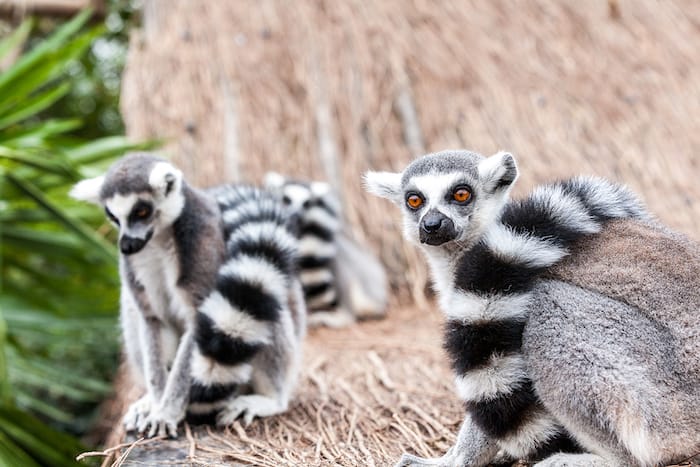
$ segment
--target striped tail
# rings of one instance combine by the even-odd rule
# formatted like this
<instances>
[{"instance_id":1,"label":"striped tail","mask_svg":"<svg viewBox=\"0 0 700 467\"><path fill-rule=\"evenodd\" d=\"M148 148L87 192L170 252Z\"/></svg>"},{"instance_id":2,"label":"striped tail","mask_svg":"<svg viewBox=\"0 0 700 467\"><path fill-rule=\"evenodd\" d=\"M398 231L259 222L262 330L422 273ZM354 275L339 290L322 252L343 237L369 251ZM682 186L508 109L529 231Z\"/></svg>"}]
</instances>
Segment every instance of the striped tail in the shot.
<instances>
[{"instance_id":1,"label":"striped tail","mask_svg":"<svg viewBox=\"0 0 700 467\"><path fill-rule=\"evenodd\" d=\"M297 257L297 241L286 228L286 218L278 200L253 187L218 187L213 193L220 207L226 250L225 258L218 271L215 287L199 308L196 319L196 344L192 364L193 385L191 391L189 414L191 420L207 421L250 381L253 370L251 360L262 350L272 344L280 323L294 323L297 335L303 333L303 316L293 316L304 311L290 306L293 301L292 292L296 279ZM284 314L292 314L290 321Z\"/></svg>"},{"instance_id":2,"label":"striped tail","mask_svg":"<svg viewBox=\"0 0 700 467\"><path fill-rule=\"evenodd\" d=\"M538 400L527 372L521 349L523 332L530 304L530 291L540 274L567 255L569 246L577 239L600 231L605 222L614 219L629 218L649 220L649 215L635 196L625 188L601 179L580 177L538 188L526 199L509 203L503 210L500 222L489 230L480 243L464 253L457 264L455 291L440 301L447 316L444 345L451 357L459 394L465 401L472 420L487 434L498 441L500 447L513 456L533 459L558 450L575 451L580 448L546 411Z\"/></svg>"}]
</instances>

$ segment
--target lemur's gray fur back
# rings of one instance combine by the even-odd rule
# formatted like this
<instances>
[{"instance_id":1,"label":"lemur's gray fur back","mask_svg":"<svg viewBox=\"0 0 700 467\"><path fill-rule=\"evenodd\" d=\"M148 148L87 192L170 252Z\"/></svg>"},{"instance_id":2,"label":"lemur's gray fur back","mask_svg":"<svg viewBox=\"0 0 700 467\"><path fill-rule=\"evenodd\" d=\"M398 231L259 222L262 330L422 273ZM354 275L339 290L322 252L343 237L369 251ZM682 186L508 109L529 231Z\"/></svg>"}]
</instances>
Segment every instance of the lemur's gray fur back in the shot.
<instances>
[{"instance_id":1,"label":"lemur's gray fur back","mask_svg":"<svg viewBox=\"0 0 700 467\"><path fill-rule=\"evenodd\" d=\"M553 404L552 410L570 413L570 423L580 424L577 429L594 437L605 431L588 425L592 423L615 427L624 452L617 456L625 460L625 452L639 453L635 461L643 465L653 465L661 460L670 463L700 452L700 357L698 347L700 328L698 313L700 309L700 248L697 244L657 223L618 220L608 223L600 234L584 238L572 245L572 254L550 269L538 292L538 301L548 305L533 310L523 344L532 357L530 370L542 384L557 380L561 387L556 393L553 388L539 388L539 393L556 395L544 401L546 405ZM573 335L579 336L580 345L592 350L601 362L594 373L584 366L561 339ZM578 404L565 389L564 382L572 379L572 373L584 373L578 389L585 394L587 405ZM565 315L556 315L545 311L560 307L571 311ZM600 414L594 420L582 415L580 411ZM594 309L596 313L582 313L577 310ZM602 383L608 391L597 390ZM604 444L615 445L609 439Z\"/></svg>"},{"instance_id":2,"label":"lemur's gray fur back","mask_svg":"<svg viewBox=\"0 0 700 467\"><path fill-rule=\"evenodd\" d=\"M178 422L188 413L192 420L230 424L241 415L247 423L255 416L268 416L285 410L296 381L301 353L301 340L305 332L305 308L297 275L297 240L288 232L286 214L275 197L250 187L224 186L204 192L191 187L184 181L181 172L169 163L146 154L133 154L116 162L104 176L85 180L76 185L71 193L74 197L104 206L107 216L120 229L121 319L127 361L146 386L146 395L131 406L125 417L126 429L155 434L175 435Z\"/></svg>"},{"instance_id":3,"label":"lemur's gray fur back","mask_svg":"<svg viewBox=\"0 0 700 467\"><path fill-rule=\"evenodd\" d=\"M506 196L518 173L511 155L500 153L487 159L470 152L445 152L421 157L401 174L368 174L369 189L404 206L405 234L411 238L418 226L446 319L445 347L452 361L458 391L467 404L467 415L456 444L443 458L423 459L406 454L398 465L486 465L496 457L541 460L538 465L600 466L649 465L681 459L700 451L700 430L688 426L681 428L678 422L700 417L698 389L700 354L692 342L700 333L694 299L679 286L674 290L678 306L662 302L672 269L661 275L659 288L647 286L642 274L627 276L622 268L596 269L596 274L586 274L586 269L602 259L600 249L586 244L587 239L608 239L607 230L618 239L618 250L640 248L656 226L630 191L600 179L581 177L538 188L525 200L506 202ZM688 289L700 269L700 256L684 253L693 266L676 277ZM622 222L637 226L640 241L613 229ZM648 250L640 249L621 264L636 267ZM656 370L657 364L684 369L676 374ZM676 419L668 414L680 411L687 414ZM628 285L615 293L615 283ZM644 311L657 306L667 311ZM679 248L678 240L666 240Z\"/></svg>"}]
</instances>

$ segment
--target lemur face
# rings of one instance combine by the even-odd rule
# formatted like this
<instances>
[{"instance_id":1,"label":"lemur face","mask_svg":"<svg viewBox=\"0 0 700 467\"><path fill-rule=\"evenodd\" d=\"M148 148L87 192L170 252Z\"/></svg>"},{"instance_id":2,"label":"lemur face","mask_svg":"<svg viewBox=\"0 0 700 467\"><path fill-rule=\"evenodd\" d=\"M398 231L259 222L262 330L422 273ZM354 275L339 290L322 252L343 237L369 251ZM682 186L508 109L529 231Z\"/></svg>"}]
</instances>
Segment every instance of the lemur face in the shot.
<instances>
[{"instance_id":1,"label":"lemur face","mask_svg":"<svg viewBox=\"0 0 700 467\"><path fill-rule=\"evenodd\" d=\"M507 194L517 176L517 169L512 155L502 152L488 158L469 151L445 151L424 156L414 161L402 173L368 172L365 177L367 189L374 194L392 200L401 207L403 215L404 236L409 240L431 247L448 247L452 245L467 247L478 241L490 224L495 221L507 199Z\"/></svg>"},{"instance_id":2,"label":"lemur face","mask_svg":"<svg viewBox=\"0 0 700 467\"><path fill-rule=\"evenodd\" d=\"M158 232L170 227L180 214L184 205L184 197L182 193L182 173L169 163L146 154L133 154L116 162L105 175L81 181L73 187L70 194L74 198L94 203L103 207L107 217L119 230L119 248L124 255L131 255L141 251Z\"/></svg>"},{"instance_id":3,"label":"lemur face","mask_svg":"<svg viewBox=\"0 0 700 467\"><path fill-rule=\"evenodd\" d=\"M410 177L402 187L403 197L404 230L406 237L410 236L418 239L422 243L433 246L438 246L451 241L459 241L469 227L469 220L475 209L474 179L464 173L456 172L452 172L444 174L429 173Z\"/></svg>"},{"instance_id":4,"label":"lemur face","mask_svg":"<svg viewBox=\"0 0 700 467\"><path fill-rule=\"evenodd\" d=\"M265 175L265 187L278 195L292 217L301 224L314 223L329 228L334 231L338 229L339 201L329 183L319 181L305 182L288 179L277 173L271 172Z\"/></svg>"}]
</instances>

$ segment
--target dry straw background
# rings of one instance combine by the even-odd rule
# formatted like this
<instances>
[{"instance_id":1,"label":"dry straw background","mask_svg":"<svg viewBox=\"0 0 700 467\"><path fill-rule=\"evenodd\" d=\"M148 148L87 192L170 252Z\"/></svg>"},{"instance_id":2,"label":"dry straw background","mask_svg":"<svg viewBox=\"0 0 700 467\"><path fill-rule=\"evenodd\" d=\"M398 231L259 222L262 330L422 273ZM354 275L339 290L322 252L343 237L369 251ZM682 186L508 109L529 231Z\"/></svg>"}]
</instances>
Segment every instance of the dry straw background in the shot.
<instances>
[{"instance_id":1,"label":"dry straw background","mask_svg":"<svg viewBox=\"0 0 700 467\"><path fill-rule=\"evenodd\" d=\"M139 465L149 459L179 459L183 465L390 465L404 449L426 456L443 453L453 440L462 414L440 346L440 318L426 291L427 271L416 249L400 240L398 213L385 202L363 193L359 177L368 169L399 170L417 154L451 148L469 148L487 154L506 148L516 155L522 172L515 195L522 195L537 183L581 173L602 175L631 185L663 221L696 239L700 239L700 2L692 1L433 1L423 0L271 1L145 0L143 31L133 37L124 82L122 108L130 136L166 138L166 149L195 185L206 186L229 180L257 182L269 168L298 177L328 179L343 193L346 220L360 240L381 256L389 271L394 297L388 319L343 330L313 330L308 340L305 368L298 395L288 413L227 432L191 430L177 442L150 442L134 447L125 461L115 448L105 464ZM120 410L138 391L122 378L105 424L116 426ZM106 444L114 446L124 440L117 427Z\"/></svg>"}]
</instances>

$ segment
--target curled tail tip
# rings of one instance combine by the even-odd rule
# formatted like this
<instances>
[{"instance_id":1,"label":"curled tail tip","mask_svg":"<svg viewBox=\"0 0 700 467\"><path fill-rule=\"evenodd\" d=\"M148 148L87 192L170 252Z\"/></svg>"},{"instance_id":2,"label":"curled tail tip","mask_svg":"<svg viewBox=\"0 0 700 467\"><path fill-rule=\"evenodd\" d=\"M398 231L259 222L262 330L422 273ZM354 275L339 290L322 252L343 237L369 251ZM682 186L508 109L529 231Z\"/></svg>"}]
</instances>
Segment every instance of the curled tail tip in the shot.
<instances>
[{"instance_id":1,"label":"curled tail tip","mask_svg":"<svg viewBox=\"0 0 700 467\"><path fill-rule=\"evenodd\" d=\"M617 182L598 176L581 175L557 184L567 192L578 197L593 218L599 221L611 219L629 219L648 220L652 218L647 209L645 204L637 194L625 184Z\"/></svg>"}]
</instances>

